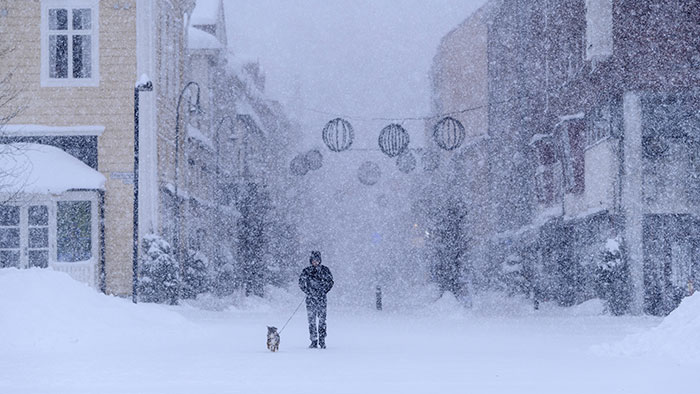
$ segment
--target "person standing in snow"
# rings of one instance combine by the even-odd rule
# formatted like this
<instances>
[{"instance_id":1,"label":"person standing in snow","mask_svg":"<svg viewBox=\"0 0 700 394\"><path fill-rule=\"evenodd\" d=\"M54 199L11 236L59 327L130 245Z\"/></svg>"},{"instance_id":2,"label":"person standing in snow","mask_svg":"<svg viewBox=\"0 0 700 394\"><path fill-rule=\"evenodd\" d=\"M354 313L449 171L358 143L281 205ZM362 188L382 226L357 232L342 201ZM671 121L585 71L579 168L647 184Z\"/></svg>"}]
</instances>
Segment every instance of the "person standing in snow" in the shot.
<instances>
[{"instance_id":1,"label":"person standing in snow","mask_svg":"<svg viewBox=\"0 0 700 394\"><path fill-rule=\"evenodd\" d=\"M329 268L321 264L321 252L312 250L310 258L310 265L303 270L299 278L299 285L301 289L306 295L306 303L309 326L309 330L311 343L309 347L325 349L326 325L327 293L330 291L334 284L333 278Z\"/></svg>"}]
</instances>

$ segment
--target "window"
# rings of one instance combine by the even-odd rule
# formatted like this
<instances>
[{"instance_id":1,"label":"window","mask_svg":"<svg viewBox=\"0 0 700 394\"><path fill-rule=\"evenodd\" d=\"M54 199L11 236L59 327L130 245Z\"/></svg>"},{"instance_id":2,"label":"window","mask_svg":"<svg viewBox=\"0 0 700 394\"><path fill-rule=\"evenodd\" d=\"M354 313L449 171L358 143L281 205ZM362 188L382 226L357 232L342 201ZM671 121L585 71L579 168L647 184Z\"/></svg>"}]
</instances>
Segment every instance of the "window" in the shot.
<instances>
[{"instance_id":1,"label":"window","mask_svg":"<svg viewBox=\"0 0 700 394\"><path fill-rule=\"evenodd\" d=\"M57 231L56 235L57 239L57 262L77 262L89 260L92 255L92 222L91 201L61 201L57 203Z\"/></svg>"},{"instance_id":2,"label":"window","mask_svg":"<svg viewBox=\"0 0 700 394\"><path fill-rule=\"evenodd\" d=\"M536 192L538 203L546 205L549 205L555 202L556 195L555 178L554 174L555 168L551 165L547 166L543 165L539 165L536 170L535 178Z\"/></svg>"},{"instance_id":3,"label":"window","mask_svg":"<svg viewBox=\"0 0 700 394\"><path fill-rule=\"evenodd\" d=\"M550 134L539 134L533 138L533 144L537 154L537 165L535 173L535 183L537 199L540 204L548 205L555 202L555 193L556 189L555 184L555 167L560 168L556 161L557 157Z\"/></svg>"},{"instance_id":4,"label":"window","mask_svg":"<svg viewBox=\"0 0 700 394\"><path fill-rule=\"evenodd\" d=\"M585 165L584 149L585 147L585 123L579 119L577 120L571 120L565 123L561 128L560 137L562 141L564 169L563 168L565 189L568 193L579 194L584 191Z\"/></svg>"},{"instance_id":5,"label":"window","mask_svg":"<svg viewBox=\"0 0 700 394\"><path fill-rule=\"evenodd\" d=\"M49 210L47 205L22 206L4 205L0 207L0 268L11 267L39 267L43 268L48 267L49 261Z\"/></svg>"},{"instance_id":6,"label":"window","mask_svg":"<svg viewBox=\"0 0 700 394\"><path fill-rule=\"evenodd\" d=\"M588 129L586 145L589 147L594 145L612 135L612 113L610 104L603 104L594 109L591 115L590 122Z\"/></svg>"},{"instance_id":7,"label":"window","mask_svg":"<svg viewBox=\"0 0 700 394\"><path fill-rule=\"evenodd\" d=\"M39 267L43 268L48 267L49 257L49 214L47 205L37 205L28 207L28 265L31 267Z\"/></svg>"},{"instance_id":8,"label":"window","mask_svg":"<svg viewBox=\"0 0 700 394\"><path fill-rule=\"evenodd\" d=\"M684 240L671 242L671 276L670 280L673 285L678 288L687 291L690 283L692 283L692 263L691 259L692 251L691 244Z\"/></svg>"},{"instance_id":9,"label":"window","mask_svg":"<svg viewBox=\"0 0 700 394\"><path fill-rule=\"evenodd\" d=\"M62 195L33 195L26 205L0 204L0 269L8 267L21 268L51 268L68 274L75 279L97 287L98 279L98 260L100 256L99 219L99 195L92 191L70 191Z\"/></svg>"},{"instance_id":10,"label":"window","mask_svg":"<svg viewBox=\"0 0 700 394\"><path fill-rule=\"evenodd\" d=\"M613 34L612 27L613 23L612 12L612 0L586 0L586 59L596 61L604 59L613 54Z\"/></svg>"},{"instance_id":11,"label":"window","mask_svg":"<svg viewBox=\"0 0 700 394\"><path fill-rule=\"evenodd\" d=\"M98 86L99 80L98 63L99 59L98 46L98 6L99 2L90 0L42 0L42 29L41 80L42 86Z\"/></svg>"},{"instance_id":12,"label":"window","mask_svg":"<svg viewBox=\"0 0 700 394\"><path fill-rule=\"evenodd\" d=\"M0 205L0 268L13 267L20 267L20 210L18 206Z\"/></svg>"}]
</instances>

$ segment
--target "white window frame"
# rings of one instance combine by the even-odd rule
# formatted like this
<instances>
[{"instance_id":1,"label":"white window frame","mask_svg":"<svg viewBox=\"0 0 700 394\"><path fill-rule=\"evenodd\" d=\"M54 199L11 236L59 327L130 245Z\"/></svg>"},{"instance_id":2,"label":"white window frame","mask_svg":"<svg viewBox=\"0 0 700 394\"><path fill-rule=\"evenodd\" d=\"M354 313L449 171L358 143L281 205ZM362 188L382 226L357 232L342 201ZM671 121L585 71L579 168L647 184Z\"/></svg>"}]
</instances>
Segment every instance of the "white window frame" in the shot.
<instances>
[{"instance_id":1,"label":"white window frame","mask_svg":"<svg viewBox=\"0 0 700 394\"><path fill-rule=\"evenodd\" d=\"M40 78L42 87L81 87L86 86L95 87L99 86L100 77L99 68L99 0L41 0L41 67ZM91 9L91 30L88 31L91 38L91 70L92 74L91 78L74 78L72 74L73 69L72 62L72 44L69 37L68 56L68 74L67 78L49 78L49 9L62 8L70 9L87 8ZM70 37L73 31L71 26L72 18L70 18L71 13L69 10L69 28L65 33Z\"/></svg>"},{"instance_id":2,"label":"white window frame","mask_svg":"<svg viewBox=\"0 0 700 394\"><path fill-rule=\"evenodd\" d=\"M49 255L48 268L67 273L75 279L97 288L99 275L98 269L100 260L100 246L99 197L97 191L68 191L58 195L28 194L29 195L12 196L17 200L10 200L10 195L0 194L0 198L11 201L7 204L20 207L20 268L27 268L28 258L27 254L28 250L28 228L27 207L37 205L44 205L48 207L48 213L49 217L48 228L49 243L48 247ZM72 262L57 262L57 215L58 203L63 201L90 201L91 215L91 255L88 260Z\"/></svg>"}]
</instances>

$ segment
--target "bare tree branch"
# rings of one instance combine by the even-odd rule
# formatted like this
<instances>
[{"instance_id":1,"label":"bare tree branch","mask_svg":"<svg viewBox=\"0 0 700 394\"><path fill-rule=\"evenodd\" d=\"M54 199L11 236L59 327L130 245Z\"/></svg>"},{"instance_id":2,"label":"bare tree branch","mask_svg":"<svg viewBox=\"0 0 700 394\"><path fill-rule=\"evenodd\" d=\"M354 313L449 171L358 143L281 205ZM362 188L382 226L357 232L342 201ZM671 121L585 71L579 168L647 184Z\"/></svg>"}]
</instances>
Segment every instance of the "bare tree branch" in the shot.
<instances>
[{"instance_id":1,"label":"bare tree branch","mask_svg":"<svg viewBox=\"0 0 700 394\"><path fill-rule=\"evenodd\" d=\"M23 110L25 106L21 101L20 97L21 91L12 81L15 66L8 65L7 60L11 53L16 49L13 47L0 45L0 136L4 136L4 127ZM19 174L26 172L26 168L18 168L23 161L18 159L18 155L24 154L23 150L20 145L14 144L2 144L0 147L0 155L3 159L4 165L0 170L0 192L3 196L0 200L0 206L18 200L23 188L16 185ZM12 163L18 164L13 166Z\"/></svg>"}]
</instances>

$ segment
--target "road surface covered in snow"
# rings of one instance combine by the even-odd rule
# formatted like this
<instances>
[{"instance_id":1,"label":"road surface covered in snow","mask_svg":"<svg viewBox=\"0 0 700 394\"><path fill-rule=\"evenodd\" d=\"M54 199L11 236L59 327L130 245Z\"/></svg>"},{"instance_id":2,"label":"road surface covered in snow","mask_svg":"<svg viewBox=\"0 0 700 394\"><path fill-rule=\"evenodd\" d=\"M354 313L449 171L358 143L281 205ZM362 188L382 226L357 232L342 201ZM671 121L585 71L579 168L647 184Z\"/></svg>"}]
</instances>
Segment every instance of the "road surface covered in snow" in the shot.
<instances>
[{"instance_id":1,"label":"road surface covered in snow","mask_svg":"<svg viewBox=\"0 0 700 394\"><path fill-rule=\"evenodd\" d=\"M647 353L631 355L600 345L618 343L631 334L648 332L662 321L658 318L600 316L600 306L594 301L578 307L563 309L548 305L534 313L527 305L486 299L477 301L473 310L464 312L450 296L412 311L384 311L345 309L339 299L330 301L328 323L327 350L309 349L303 306L282 333L280 352L271 354L265 347L266 325L282 326L299 302L298 294L277 291L267 299L204 299L178 306L134 305L128 300L102 295L62 274L46 270L8 270L0 270L0 325L4 334L0 346L0 393L422 393L560 393L625 392L637 393L690 392L699 363L662 354Z\"/></svg>"}]
</instances>

